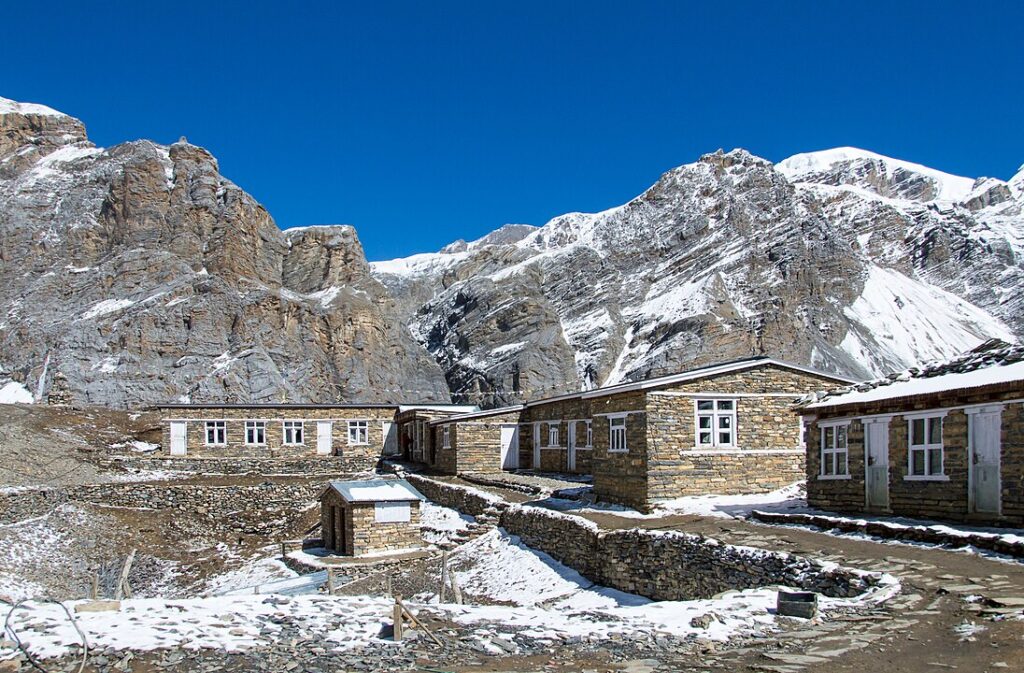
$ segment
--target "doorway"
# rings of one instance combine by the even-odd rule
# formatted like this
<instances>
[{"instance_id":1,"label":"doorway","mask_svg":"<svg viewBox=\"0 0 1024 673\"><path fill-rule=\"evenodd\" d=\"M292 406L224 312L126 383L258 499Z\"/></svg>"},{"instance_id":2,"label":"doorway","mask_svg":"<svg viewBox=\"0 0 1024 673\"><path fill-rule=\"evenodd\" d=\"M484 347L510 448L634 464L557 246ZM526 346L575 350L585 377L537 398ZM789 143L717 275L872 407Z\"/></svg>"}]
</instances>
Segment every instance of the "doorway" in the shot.
<instances>
[{"instance_id":1,"label":"doorway","mask_svg":"<svg viewBox=\"0 0 1024 673\"><path fill-rule=\"evenodd\" d=\"M888 511L890 507L889 494L889 418L884 419L868 419L863 421L866 462L865 467L866 508L870 511Z\"/></svg>"},{"instance_id":2,"label":"doorway","mask_svg":"<svg viewBox=\"0 0 1024 673\"><path fill-rule=\"evenodd\" d=\"M969 510L973 513L996 516L1001 513L1001 406L976 408L967 410L968 418L969 489L968 498Z\"/></svg>"}]
</instances>

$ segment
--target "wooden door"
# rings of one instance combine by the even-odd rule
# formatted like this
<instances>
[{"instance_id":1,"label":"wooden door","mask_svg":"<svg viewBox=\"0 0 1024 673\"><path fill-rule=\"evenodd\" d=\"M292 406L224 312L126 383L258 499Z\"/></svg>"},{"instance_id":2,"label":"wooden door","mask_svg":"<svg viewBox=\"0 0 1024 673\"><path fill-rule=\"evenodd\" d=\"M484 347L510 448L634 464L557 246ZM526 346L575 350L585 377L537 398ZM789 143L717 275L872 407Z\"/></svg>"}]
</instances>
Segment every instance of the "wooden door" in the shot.
<instances>
[{"instance_id":1,"label":"wooden door","mask_svg":"<svg viewBox=\"0 0 1024 673\"><path fill-rule=\"evenodd\" d=\"M864 436L866 460L866 505L869 510L889 510L889 420L876 420L864 422Z\"/></svg>"},{"instance_id":2,"label":"wooden door","mask_svg":"<svg viewBox=\"0 0 1024 673\"><path fill-rule=\"evenodd\" d=\"M571 472L576 470L576 421L570 421L567 425L567 469Z\"/></svg>"},{"instance_id":3,"label":"wooden door","mask_svg":"<svg viewBox=\"0 0 1024 673\"><path fill-rule=\"evenodd\" d=\"M170 455L186 455L187 451L187 424L184 422L170 422Z\"/></svg>"},{"instance_id":4,"label":"wooden door","mask_svg":"<svg viewBox=\"0 0 1024 673\"><path fill-rule=\"evenodd\" d=\"M500 429L501 457L501 465L504 470L518 469L519 457L518 425L503 425Z\"/></svg>"},{"instance_id":5,"label":"wooden door","mask_svg":"<svg viewBox=\"0 0 1024 673\"><path fill-rule=\"evenodd\" d=\"M317 421L317 455L330 455L333 449L332 432L332 421Z\"/></svg>"},{"instance_id":6,"label":"wooden door","mask_svg":"<svg viewBox=\"0 0 1024 673\"><path fill-rule=\"evenodd\" d=\"M540 443L541 439L541 434L540 423L533 424L533 460L532 465L534 469L539 469L541 465L541 447Z\"/></svg>"},{"instance_id":7,"label":"wooden door","mask_svg":"<svg viewBox=\"0 0 1024 673\"><path fill-rule=\"evenodd\" d=\"M1001 477L1000 472L1001 436L1001 412L997 410L969 414L969 449L971 461L969 487L971 491L969 501L973 512L989 514L999 514L1001 503Z\"/></svg>"}]
</instances>

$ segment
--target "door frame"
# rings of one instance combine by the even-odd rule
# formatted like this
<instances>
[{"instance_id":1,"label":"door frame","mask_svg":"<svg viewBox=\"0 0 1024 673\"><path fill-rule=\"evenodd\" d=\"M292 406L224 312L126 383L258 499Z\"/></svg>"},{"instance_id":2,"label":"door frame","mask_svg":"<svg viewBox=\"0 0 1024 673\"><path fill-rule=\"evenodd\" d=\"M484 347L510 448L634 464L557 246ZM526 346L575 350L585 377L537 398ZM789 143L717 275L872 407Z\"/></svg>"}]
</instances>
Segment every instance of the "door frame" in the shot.
<instances>
[{"instance_id":1,"label":"door frame","mask_svg":"<svg viewBox=\"0 0 1024 673\"><path fill-rule=\"evenodd\" d=\"M533 427L533 458L532 465L533 469L540 469L541 465L541 448L540 444L541 436L540 428L541 422L534 422Z\"/></svg>"},{"instance_id":2,"label":"door frame","mask_svg":"<svg viewBox=\"0 0 1024 673\"><path fill-rule=\"evenodd\" d=\"M187 455L188 446L187 433L187 427L188 423L184 421L170 421L169 430L169 455L176 456L182 456ZM181 449L179 452L175 447L175 428L181 428Z\"/></svg>"},{"instance_id":3,"label":"door frame","mask_svg":"<svg viewBox=\"0 0 1024 673\"><path fill-rule=\"evenodd\" d=\"M1002 470L1002 413L1004 408L1004 404L988 404L964 408L964 412L967 417L967 461L968 465L967 486L967 511L971 515L1002 517L1002 490L1001 486ZM996 459L998 494L996 511L978 511L975 504L976 494L974 475L975 455L974 428L975 418L979 415L995 415L998 420Z\"/></svg>"},{"instance_id":4,"label":"door frame","mask_svg":"<svg viewBox=\"0 0 1024 673\"><path fill-rule=\"evenodd\" d=\"M886 512L891 510L891 458L890 425L893 415L886 415L860 419L863 430L863 446L865 479L864 484L865 510L869 512L876 511ZM886 441L885 446L886 476L885 480L886 496L886 503L884 507L872 504L870 498L870 484L869 462L870 458L869 439L871 427L876 425L884 426ZM847 435L847 451L849 452L849 435ZM846 459L849 460L849 453Z\"/></svg>"},{"instance_id":5,"label":"door frame","mask_svg":"<svg viewBox=\"0 0 1024 673\"><path fill-rule=\"evenodd\" d=\"M576 468L576 421L569 421L567 424L566 436L567 446L567 469L573 472Z\"/></svg>"}]
</instances>

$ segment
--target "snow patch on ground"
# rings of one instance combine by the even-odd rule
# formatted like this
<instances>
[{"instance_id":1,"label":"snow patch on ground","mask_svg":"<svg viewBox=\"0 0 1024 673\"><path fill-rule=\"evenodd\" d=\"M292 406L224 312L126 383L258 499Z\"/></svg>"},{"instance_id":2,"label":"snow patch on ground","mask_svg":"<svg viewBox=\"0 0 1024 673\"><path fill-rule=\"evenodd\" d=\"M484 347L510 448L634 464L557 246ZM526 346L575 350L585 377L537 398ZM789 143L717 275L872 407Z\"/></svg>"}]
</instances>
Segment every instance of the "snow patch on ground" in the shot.
<instances>
[{"instance_id":1,"label":"snow patch on ground","mask_svg":"<svg viewBox=\"0 0 1024 673\"><path fill-rule=\"evenodd\" d=\"M0 384L0 404L30 404L34 402L34 398L32 394L25 385L16 381L9 380Z\"/></svg>"}]
</instances>

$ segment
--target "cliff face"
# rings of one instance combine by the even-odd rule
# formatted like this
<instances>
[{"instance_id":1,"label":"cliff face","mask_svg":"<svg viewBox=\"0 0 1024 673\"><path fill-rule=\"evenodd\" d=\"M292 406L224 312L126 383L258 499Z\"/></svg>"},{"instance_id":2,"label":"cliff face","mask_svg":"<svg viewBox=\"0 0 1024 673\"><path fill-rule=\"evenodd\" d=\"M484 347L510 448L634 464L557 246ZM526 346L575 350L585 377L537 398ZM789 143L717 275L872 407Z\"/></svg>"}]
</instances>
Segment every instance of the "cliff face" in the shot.
<instances>
[{"instance_id":1,"label":"cliff face","mask_svg":"<svg viewBox=\"0 0 1024 673\"><path fill-rule=\"evenodd\" d=\"M456 242L440 252L373 264L375 275L390 288L405 311L411 329L442 366L453 391L498 403L661 374L735 357L765 354L861 378L954 354L992 337L1012 339L1024 333L1024 172L1008 182L960 178L859 150L847 149L796 156L776 166L741 150L710 154L666 173L653 187L625 205L598 214L567 213L536 229L517 228L470 243Z\"/></svg>"},{"instance_id":2,"label":"cliff face","mask_svg":"<svg viewBox=\"0 0 1024 673\"><path fill-rule=\"evenodd\" d=\"M141 140L102 150L90 144L80 121L44 107L0 101L0 378L19 381L44 400L55 386L74 401L126 406L180 399L246 401L346 401L449 400L446 383L436 363L399 323L395 302L371 275L354 229L343 225L280 231L264 208L219 173L216 160L205 150L182 141L168 147Z\"/></svg>"}]
</instances>

